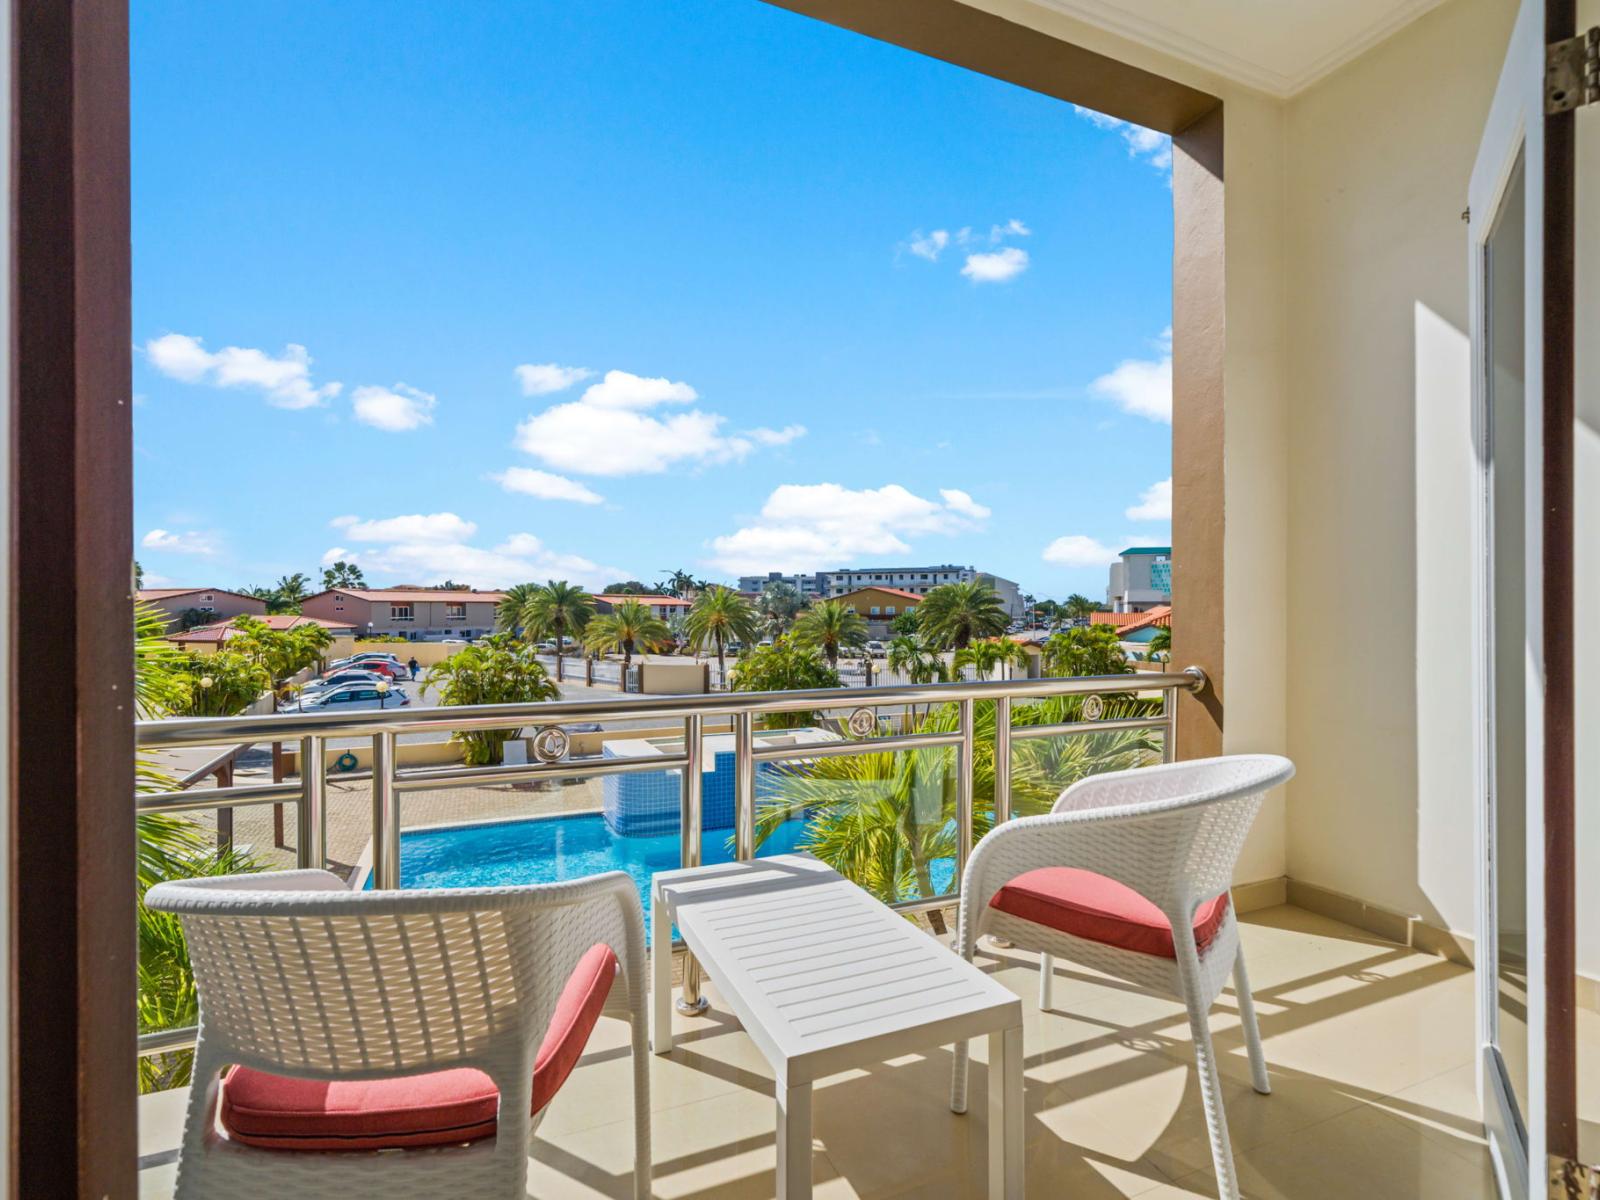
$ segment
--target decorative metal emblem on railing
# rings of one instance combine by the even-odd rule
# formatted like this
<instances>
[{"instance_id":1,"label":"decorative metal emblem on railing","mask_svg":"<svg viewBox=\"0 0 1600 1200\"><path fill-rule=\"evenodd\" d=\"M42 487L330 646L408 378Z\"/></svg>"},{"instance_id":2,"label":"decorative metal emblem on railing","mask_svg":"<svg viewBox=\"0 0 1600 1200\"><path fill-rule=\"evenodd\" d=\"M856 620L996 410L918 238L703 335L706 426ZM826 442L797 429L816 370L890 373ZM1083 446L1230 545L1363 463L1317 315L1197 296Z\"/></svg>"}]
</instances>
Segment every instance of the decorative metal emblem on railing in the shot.
<instances>
[{"instance_id":1,"label":"decorative metal emblem on railing","mask_svg":"<svg viewBox=\"0 0 1600 1200\"><path fill-rule=\"evenodd\" d=\"M543 763L554 763L563 760L570 751L570 738L566 730L558 726L541 728L532 740L533 756Z\"/></svg>"},{"instance_id":2,"label":"decorative metal emblem on railing","mask_svg":"<svg viewBox=\"0 0 1600 1200\"><path fill-rule=\"evenodd\" d=\"M849 717L846 724L850 734L858 738L864 738L876 731L878 723L876 715L872 708L862 707L854 710Z\"/></svg>"},{"instance_id":3,"label":"decorative metal emblem on railing","mask_svg":"<svg viewBox=\"0 0 1600 1200\"><path fill-rule=\"evenodd\" d=\"M1104 699L1099 695L1092 694L1085 697L1082 707L1082 715L1085 720L1092 721L1098 721L1104 714Z\"/></svg>"}]
</instances>

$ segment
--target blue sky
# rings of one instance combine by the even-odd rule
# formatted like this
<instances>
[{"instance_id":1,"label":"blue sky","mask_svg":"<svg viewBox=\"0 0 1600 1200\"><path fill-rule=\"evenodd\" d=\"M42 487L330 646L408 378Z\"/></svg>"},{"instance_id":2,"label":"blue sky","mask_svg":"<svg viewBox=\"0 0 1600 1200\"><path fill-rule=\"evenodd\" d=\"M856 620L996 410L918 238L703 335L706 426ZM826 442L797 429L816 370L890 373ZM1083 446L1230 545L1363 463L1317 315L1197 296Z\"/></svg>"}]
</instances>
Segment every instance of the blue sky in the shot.
<instances>
[{"instance_id":1,"label":"blue sky","mask_svg":"<svg viewBox=\"0 0 1600 1200\"><path fill-rule=\"evenodd\" d=\"M360 561L373 585L461 580L482 588L547 577L656 580L678 566L717 580L746 572L951 561L1010 577L1040 596L1103 595L1110 552L1169 540L1171 195L1164 138L749 0L599 0L458 5L342 2L288 6L167 2L133 7L133 205L137 552L150 580L232 587L319 569L329 555Z\"/></svg>"}]
</instances>

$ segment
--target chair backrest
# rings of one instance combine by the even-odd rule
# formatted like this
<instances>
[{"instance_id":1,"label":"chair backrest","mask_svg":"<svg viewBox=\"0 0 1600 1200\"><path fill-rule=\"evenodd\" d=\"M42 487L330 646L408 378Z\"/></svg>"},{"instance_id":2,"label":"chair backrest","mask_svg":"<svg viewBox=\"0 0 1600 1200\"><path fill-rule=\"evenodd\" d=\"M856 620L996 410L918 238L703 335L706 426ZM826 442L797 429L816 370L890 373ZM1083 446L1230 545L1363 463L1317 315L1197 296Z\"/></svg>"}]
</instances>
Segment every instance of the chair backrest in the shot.
<instances>
[{"instance_id":1,"label":"chair backrest","mask_svg":"<svg viewBox=\"0 0 1600 1200\"><path fill-rule=\"evenodd\" d=\"M1291 778L1295 770L1289 759L1274 755L1235 755L1152 766L1087 777L1064 791L1043 823L1066 817L1063 844L1077 847L1074 855L1090 861L1072 863L1123 882L1171 915L1185 920L1193 905L1229 888L1237 860L1266 792Z\"/></svg>"},{"instance_id":2,"label":"chair backrest","mask_svg":"<svg viewBox=\"0 0 1600 1200\"><path fill-rule=\"evenodd\" d=\"M160 884L146 894L149 907L176 913L182 922L200 998L202 1038L228 1061L309 1077L399 1074L447 1065L480 1065L494 1074L529 1054L550 1020L560 990L581 954L598 941L610 942L622 963L630 962L628 941L635 939L642 955L642 920L634 884L620 871L571 883L499 888L354 893L326 871L297 871Z\"/></svg>"}]
</instances>

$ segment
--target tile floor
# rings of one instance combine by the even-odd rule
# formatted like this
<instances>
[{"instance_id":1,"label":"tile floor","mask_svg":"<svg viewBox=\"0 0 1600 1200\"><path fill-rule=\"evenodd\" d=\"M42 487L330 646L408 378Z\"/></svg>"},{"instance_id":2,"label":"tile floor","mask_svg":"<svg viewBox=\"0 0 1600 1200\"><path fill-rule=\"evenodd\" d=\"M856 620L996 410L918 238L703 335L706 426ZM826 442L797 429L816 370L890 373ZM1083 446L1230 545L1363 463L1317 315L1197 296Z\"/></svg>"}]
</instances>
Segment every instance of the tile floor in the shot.
<instances>
[{"instance_id":1,"label":"tile floor","mask_svg":"<svg viewBox=\"0 0 1600 1200\"><path fill-rule=\"evenodd\" d=\"M1473 1065L1473 978L1467 970L1297 909L1281 906L1246 916L1244 935L1275 1091L1267 1098L1252 1092L1230 991L1213 1010L1213 1030L1224 1061L1226 1103L1242 1187L1251 1200L1489 1200L1495 1192L1476 1114ZM1028 1196L1088 1200L1138 1196L1165 1200L1216 1195L1183 1009L1058 962L1054 1012L1036 1011L1037 960L1019 952L993 951L984 963L1025 999ZM835 1077L817 1088L813 1171L819 1200L948 1200L984 1196L986 1141L982 1104L960 1118L947 1110L950 1052L937 1049ZM707 1018L679 1020L680 1042L670 1059L654 1059L652 1089L655 1195L663 1200L761 1200L774 1194L774 1110L769 1067L716 1001ZM529 1194L550 1200L629 1197L630 1147L626 1027L603 1020L580 1067L553 1104L534 1144ZM142 1197L168 1200L184 1095L175 1091L142 1100ZM982 1065L975 1066L974 1094L982 1095Z\"/></svg>"}]
</instances>

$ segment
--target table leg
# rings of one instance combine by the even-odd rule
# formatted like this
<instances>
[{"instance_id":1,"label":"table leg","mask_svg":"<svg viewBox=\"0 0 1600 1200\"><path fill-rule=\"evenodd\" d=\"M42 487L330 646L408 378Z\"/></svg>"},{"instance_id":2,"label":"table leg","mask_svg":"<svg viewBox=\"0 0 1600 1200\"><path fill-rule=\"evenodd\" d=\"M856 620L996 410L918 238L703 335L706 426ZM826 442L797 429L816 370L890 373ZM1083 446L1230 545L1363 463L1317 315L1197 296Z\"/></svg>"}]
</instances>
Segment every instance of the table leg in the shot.
<instances>
[{"instance_id":1,"label":"table leg","mask_svg":"<svg viewBox=\"0 0 1600 1200\"><path fill-rule=\"evenodd\" d=\"M812 1088L809 1083L790 1087L780 1077L777 1087L777 1200L809 1200L812 1195L811 1161L812 1157Z\"/></svg>"},{"instance_id":2,"label":"table leg","mask_svg":"<svg viewBox=\"0 0 1600 1200\"><path fill-rule=\"evenodd\" d=\"M1022 1029L1017 1027L989 1035L989 1087L989 1200L1021 1200L1024 1194L1024 1120Z\"/></svg>"},{"instance_id":3,"label":"table leg","mask_svg":"<svg viewBox=\"0 0 1600 1200\"><path fill-rule=\"evenodd\" d=\"M659 1055L669 1055L673 1047L672 961L671 920L659 890L653 889L652 901L651 976L652 1050Z\"/></svg>"}]
</instances>

